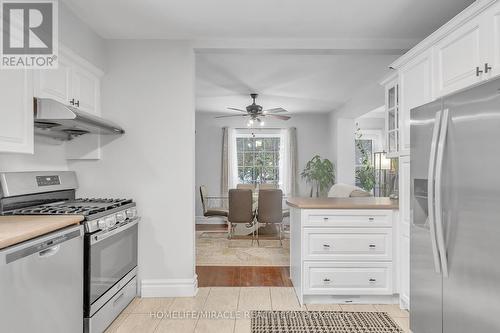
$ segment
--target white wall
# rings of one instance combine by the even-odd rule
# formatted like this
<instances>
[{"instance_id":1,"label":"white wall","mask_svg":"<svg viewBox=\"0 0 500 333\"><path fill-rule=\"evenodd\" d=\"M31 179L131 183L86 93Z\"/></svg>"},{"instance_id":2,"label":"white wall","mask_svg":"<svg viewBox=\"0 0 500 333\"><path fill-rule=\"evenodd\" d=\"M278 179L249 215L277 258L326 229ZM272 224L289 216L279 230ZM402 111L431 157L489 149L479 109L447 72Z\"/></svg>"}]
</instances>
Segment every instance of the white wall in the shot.
<instances>
[{"instance_id":1,"label":"white wall","mask_svg":"<svg viewBox=\"0 0 500 333\"><path fill-rule=\"evenodd\" d=\"M142 282L142 296L160 296L191 295L195 292L194 211L195 120L194 105L194 55L189 42L155 40L141 41L127 40L116 40L108 43L108 70L102 84L102 115L122 125L127 133L106 143L102 149L102 159L98 161L70 161L69 168L77 171L80 181L79 195L90 196L128 197L136 200L141 219L139 231L139 275Z\"/></svg>"},{"instance_id":2,"label":"white wall","mask_svg":"<svg viewBox=\"0 0 500 333\"><path fill-rule=\"evenodd\" d=\"M337 182L355 185L355 124L358 117L384 104L384 90L379 84L374 83L368 85L356 93L354 97L340 109L330 113L329 122L331 130L330 135L331 147L331 155L336 164L337 172Z\"/></svg>"},{"instance_id":3,"label":"white wall","mask_svg":"<svg viewBox=\"0 0 500 333\"><path fill-rule=\"evenodd\" d=\"M105 40L100 37L74 14L63 1L59 1L59 40L61 44L68 48L97 67L105 71L106 67L105 44Z\"/></svg>"},{"instance_id":4,"label":"white wall","mask_svg":"<svg viewBox=\"0 0 500 333\"><path fill-rule=\"evenodd\" d=\"M242 118L236 118L214 119L218 114L206 112L196 112L196 215L201 217L202 213L201 204L199 196L199 185L207 185L210 195L220 195L221 190L222 140L222 127L226 127L244 128L247 122ZM266 127L276 128L297 127L298 154L298 168L299 172L304 168L307 161L311 159L314 155L318 154L324 158L331 158L330 153L330 148L328 114L322 113L313 114L291 114L292 118L286 122L282 121L274 121L266 120ZM299 178L299 193L305 196L309 196L309 190L306 184Z\"/></svg>"}]
</instances>

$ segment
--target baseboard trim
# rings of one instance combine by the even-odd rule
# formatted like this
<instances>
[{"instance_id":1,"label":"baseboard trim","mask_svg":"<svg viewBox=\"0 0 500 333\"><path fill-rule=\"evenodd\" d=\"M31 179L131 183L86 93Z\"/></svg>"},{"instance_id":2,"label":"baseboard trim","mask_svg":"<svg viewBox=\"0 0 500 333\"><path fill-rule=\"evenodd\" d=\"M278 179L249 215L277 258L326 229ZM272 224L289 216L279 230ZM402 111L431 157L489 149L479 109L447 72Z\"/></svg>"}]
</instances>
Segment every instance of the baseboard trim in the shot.
<instances>
[{"instance_id":1,"label":"baseboard trim","mask_svg":"<svg viewBox=\"0 0 500 333\"><path fill-rule=\"evenodd\" d=\"M193 278L189 279L159 279L141 280L141 297L149 298L158 297L192 297L196 295L198 289L198 285L197 274Z\"/></svg>"}]
</instances>

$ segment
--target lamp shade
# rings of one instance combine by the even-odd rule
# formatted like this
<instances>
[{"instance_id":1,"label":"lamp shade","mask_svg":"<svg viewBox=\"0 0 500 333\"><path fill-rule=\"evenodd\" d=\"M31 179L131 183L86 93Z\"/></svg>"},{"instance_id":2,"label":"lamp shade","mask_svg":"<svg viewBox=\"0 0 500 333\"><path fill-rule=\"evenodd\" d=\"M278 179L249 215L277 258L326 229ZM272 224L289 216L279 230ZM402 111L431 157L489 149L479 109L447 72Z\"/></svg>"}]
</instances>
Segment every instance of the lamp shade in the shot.
<instances>
[{"instance_id":1,"label":"lamp shade","mask_svg":"<svg viewBox=\"0 0 500 333\"><path fill-rule=\"evenodd\" d=\"M374 166L376 170L390 170L391 168L391 160L386 158L386 153L384 152L379 152L374 154Z\"/></svg>"}]
</instances>

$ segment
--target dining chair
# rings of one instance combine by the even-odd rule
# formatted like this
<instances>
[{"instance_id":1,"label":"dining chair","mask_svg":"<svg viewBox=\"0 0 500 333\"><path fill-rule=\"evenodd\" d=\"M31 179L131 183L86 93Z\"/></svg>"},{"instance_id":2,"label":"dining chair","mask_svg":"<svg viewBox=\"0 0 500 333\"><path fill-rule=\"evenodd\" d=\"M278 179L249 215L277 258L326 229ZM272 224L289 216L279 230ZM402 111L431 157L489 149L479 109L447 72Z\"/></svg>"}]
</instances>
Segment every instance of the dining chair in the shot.
<instances>
[{"instance_id":1,"label":"dining chair","mask_svg":"<svg viewBox=\"0 0 500 333\"><path fill-rule=\"evenodd\" d=\"M267 189L265 190L260 190L259 193L257 214L256 231L256 236L258 246L259 244L259 224L274 224L278 225L279 229L279 236L280 246L284 246L282 241L283 237L283 208L282 210L283 194L280 189Z\"/></svg>"},{"instance_id":2,"label":"dining chair","mask_svg":"<svg viewBox=\"0 0 500 333\"><path fill-rule=\"evenodd\" d=\"M222 207L208 207L208 191L206 186L201 184L200 189L200 195L202 206L203 211L203 215L206 217L222 217L226 218L228 215L228 210Z\"/></svg>"},{"instance_id":3,"label":"dining chair","mask_svg":"<svg viewBox=\"0 0 500 333\"><path fill-rule=\"evenodd\" d=\"M229 202L228 225L228 238L232 240L233 231L235 224L253 224L255 217L253 206L253 197L251 189L229 189ZM255 230L252 233L252 244L255 237Z\"/></svg>"},{"instance_id":4,"label":"dining chair","mask_svg":"<svg viewBox=\"0 0 500 333\"><path fill-rule=\"evenodd\" d=\"M261 190L274 189L278 189L278 186L275 184L270 183L266 183L264 184L259 184L258 187L259 192Z\"/></svg>"},{"instance_id":5,"label":"dining chair","mask_svg":"<svg viewBox=\"0 0 500 333\"><path fill-rule=\"evenodd\" d=\"M253 191L251 192L255 192L256 187L255 184L237 184L237 189L249 189Z\"/></svg>"}]
</instances>

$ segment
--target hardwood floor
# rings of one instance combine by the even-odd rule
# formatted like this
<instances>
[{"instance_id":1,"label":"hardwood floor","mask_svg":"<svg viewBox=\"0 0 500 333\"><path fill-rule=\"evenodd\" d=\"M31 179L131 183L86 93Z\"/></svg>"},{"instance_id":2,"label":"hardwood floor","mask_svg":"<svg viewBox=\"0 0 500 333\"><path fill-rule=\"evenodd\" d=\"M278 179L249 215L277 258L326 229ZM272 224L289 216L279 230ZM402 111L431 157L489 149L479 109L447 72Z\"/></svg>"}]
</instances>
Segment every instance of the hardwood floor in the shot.
<instances>
[{"instance_id":1,"label":"hardwood floor","mask_svg":"<svg viewBox=\"0 0 500 333\"><path fill-rule=\"evenodd\" d=\"M260 287L291 287L289 267L252 266L197 266L196 270L198 277L198 287Z\"/></svg>"},{"instance_id":2,"label":"hardwood floor","mask_svg":"<svg viewBox=\"0 0 500 333\"><path fill-rule=\"evenodd\" d=\"M195 229L196 227L196 231L225 231L227 230L227 226L224 224L196 224Z\"/></svg>"}]
</instances>

